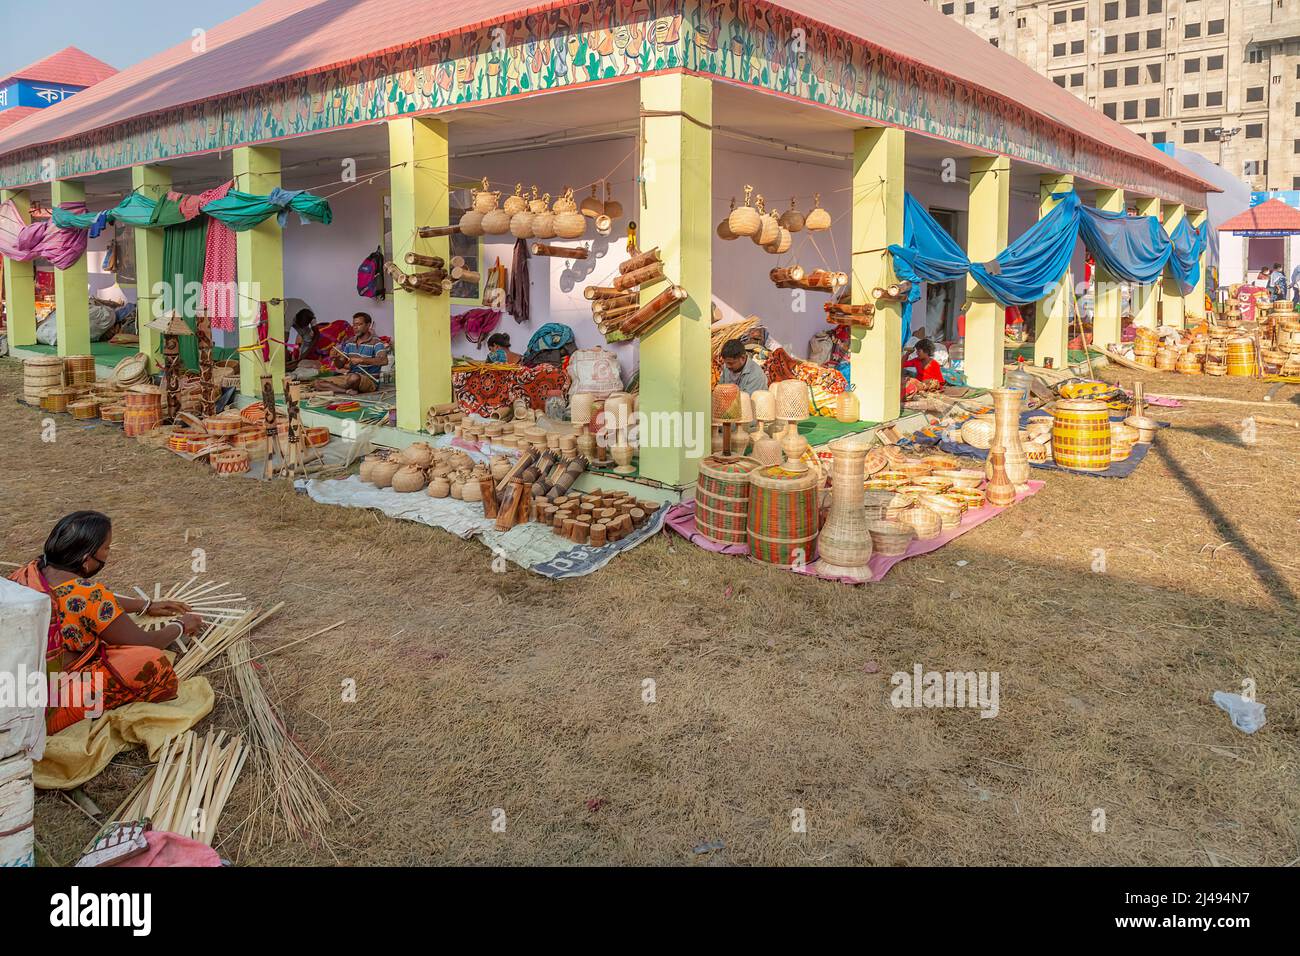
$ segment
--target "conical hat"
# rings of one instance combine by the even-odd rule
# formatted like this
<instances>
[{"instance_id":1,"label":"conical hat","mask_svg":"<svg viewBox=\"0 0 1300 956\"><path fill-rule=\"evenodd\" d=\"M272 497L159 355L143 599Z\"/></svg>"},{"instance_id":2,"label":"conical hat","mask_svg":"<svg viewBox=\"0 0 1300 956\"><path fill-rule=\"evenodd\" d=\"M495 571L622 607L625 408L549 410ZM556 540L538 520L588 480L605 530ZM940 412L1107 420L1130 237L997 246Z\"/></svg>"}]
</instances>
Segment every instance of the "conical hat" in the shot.
<instances>
[{"instance_id":1,"label":"conical hat","mask_svg":"<svg viewBox=\"0 0 1300 956\"><path fill-rule=\"evenodd\" d=\"M168 312L152 322L148 323L148 327L163 334L180 335L193 335L193 332L181 317L174 312Z\"/></svg>"}]
</instances>

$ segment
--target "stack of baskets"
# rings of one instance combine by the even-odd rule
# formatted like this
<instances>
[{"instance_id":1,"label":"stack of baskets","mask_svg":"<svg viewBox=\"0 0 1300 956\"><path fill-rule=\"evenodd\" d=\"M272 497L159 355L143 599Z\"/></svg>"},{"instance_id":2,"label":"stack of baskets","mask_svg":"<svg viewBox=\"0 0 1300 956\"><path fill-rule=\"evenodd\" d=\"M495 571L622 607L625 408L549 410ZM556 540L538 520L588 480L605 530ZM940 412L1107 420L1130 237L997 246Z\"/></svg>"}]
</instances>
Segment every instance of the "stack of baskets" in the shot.
<instances>
[{"instance_id":1,"label":"stack of baskets","mask_svg":"<svg viewBox=\"0 0 1300 956\"><path fill-rule=\"evenodd\" d=\"M76 400L80 394L78 389L70 386L61 386L46 389L40 400L40 407L45 410L53 412L66 412L70 403Z\"/></svg>"},{"instance_id":2,"label":"stack of baskets","mask_svg":"<svg viewBox=\"0 0 1300 956\"><path fill-rule=\"evenodd\" d=\"M95 364L93 355L70 355L64 357L65 379L67 385L74 386L93 385L96 380Z\"/></svg>"},{"instance_id":3,"label":"stack of baskets","mask_svg":"<svg viewBox=\"0 0 1300 956\"><path fill-rule=\"evenodd\" d=\"M141 384L130 387L124 397L124 415L123 420L125 432L128 436L135 437L145 435L159 426L162 420L162 404L163 392L161 388L154 385Z\"/></svg>"},{"instance_id":4,"label":"stack of baskets","mask_svg":"<svg viewBox=\"0 0 1300 956\"><path fill-rule=\"evenodd\" d=\"M55 356L38 356L23 359L23 398L28 405L39 405L47 389L64 386L64 364L62 358Z\"/></svg>"},{"instance_id":5,"label":"stack of baskets","mask_svg":"<svg viewBox=\"0 0 1300 956\"><path fill-rule=\"evenodd\" d=\"M748 540L747 532L750 495L750 473L761 465L757 460L747 457L708 456L701 461L695 499L697 530L708 540L722 544L745 544Z\"/></svg>"},{"instance_id":6,"label":"stack of baskets","mask_svg":"<svg viewBox=\"0 0 1300 956\"><path fill-rule=\"evenodd\" d=\"M1148 367L1154 367L1158 340L1154 329L1143 327L1138 327L1135 334L1134 347L1134 361L1138 364Z\"/></svg>"}]
</instances>

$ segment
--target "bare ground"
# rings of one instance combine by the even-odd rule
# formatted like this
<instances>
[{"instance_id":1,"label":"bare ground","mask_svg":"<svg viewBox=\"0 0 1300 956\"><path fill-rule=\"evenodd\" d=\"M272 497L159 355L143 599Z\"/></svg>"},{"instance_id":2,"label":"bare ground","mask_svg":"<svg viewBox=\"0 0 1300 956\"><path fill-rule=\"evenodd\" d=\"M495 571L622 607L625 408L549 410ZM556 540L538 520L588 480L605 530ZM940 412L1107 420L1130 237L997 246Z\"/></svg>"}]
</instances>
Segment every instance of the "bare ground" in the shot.
<instances>
[{"instance_id":1,"label":"bare ground","mask_svg":"<svg viewBox=\"0 0 1300 956\"><path fill-rule=\"evenodd\" d=\"M587 579L555 583L515 568L494 574L488 550L431 528L314 503L282 484L227 479L126 438L116 428L59 417L57 442L41 441L42 413L17 404L18 364L0 361L3 560L27 560L60 514L92 506L115 519L114 557L104 576L117 589L188 579L192 548L205 547L211 574L284 611L255 635L257 654L343 619L348 625L264 659L264 675L293 730L360 810L317 847L290 839L245 839L251 785L239 786L223 818L220 850L240 864L607 863L798 864L1294 864L1300 806L1297 772L1298 431L1260 424L1254 444L1243 443L1241 421L1252 412L1300 418L1290 386L1275 410L1205 403L1156 414L1173 422L1135 477L1122 482L1048 472L1046 490L935 554L902 563L881 584L849 589L706 553L664 533ZM1000 714L987 720L971 710L895 710L889 703L891 673L925 669L999 671ZM63 795L42 793L36 808L42 862L70 862L95 828ZM1237 731L1209 699L1215 689L1235 691L1253 678L1269 724L1253 737ZM1262 398L1264 384L1150 373L1147 392ZM85 788L108 811L140 776L145 760L133 751ZM237 713L218 674L219 706L203 725L237 729ZM793 809L805 811L807 833L791 833ZM344 679L357 681L356 703L340 700ZM643 702L645 679L654 680L657 703ZM493 809L504 810L505 832L492 831Z\"/></svg>"}]
</instances>

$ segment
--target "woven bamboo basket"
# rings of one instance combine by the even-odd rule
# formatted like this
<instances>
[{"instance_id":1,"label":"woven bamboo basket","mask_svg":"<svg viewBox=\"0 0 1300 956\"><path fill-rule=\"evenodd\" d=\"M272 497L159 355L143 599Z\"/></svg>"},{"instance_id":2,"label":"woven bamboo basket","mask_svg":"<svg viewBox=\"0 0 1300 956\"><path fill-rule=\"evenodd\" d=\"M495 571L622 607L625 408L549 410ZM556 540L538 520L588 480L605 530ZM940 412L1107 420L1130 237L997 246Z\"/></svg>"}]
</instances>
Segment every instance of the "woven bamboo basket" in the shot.
<instances>
[{"instance_id":1,"label":"woven bamboo basket","mask_svg":"<svg viewBox=\"0 0 1300 956\"><path fill-rule=\"evenodd\" d=\"M1155 356L1155 369L1165 371L1171 371L1175 370L1177 363L1177 352L1167 349L1158 349Z\"/></svg>"},{"instance_id":2,"label":"woven bamboo basket","mask_svg":"<svg viewBox=\"0 0 1300 956\"><path fill-rule=\"evenodd\" d=\"M370 480L377 488L389 487L394 476L403 466L398 460L390 459L375 462L370 470Z\"/></svg>"},{"instance_id":3,"label":"woven bamboo basket","mask_svg":"<svg viewBox=\"0 0 1300 956\"><path fill-rule=\"evenodd\" d=\"M1227 367L1225 363L1213 362L1207 362L1203 368L1204 374L1216 377L1226 376L1227 372Z\"/></svg>"},{"instance_id":4,"label":"woven bamboo basket","mask_svg":"<svg viewBox=\"0 0 1300 956\"><path fill-rule=\"evenodd\" d=\"M73 385L93 384L96 380L95 361L93 355L70 355L64 357L64 367L66 384Z\"/></svg>"},{"instance_id":5,"label":"woven bamboo basket","mask_svg":"<svg viewBox=\"0 0 1300 956\"><path fill-rule=\"evenodd\" d=\"M1135 429L1137 433L1137 442L1149 442L1153 441L1159 426L1155 420L1145 416L1139 417L1133 416L1126 419L1124 423Z\"/></svg>"},{"instance_id":6,"label":"woven bamboo basket","mask_svg":"<svg viewBox=\"0 0 1300 956\"><path fill-rule=\"evenodd\" d=\"M810 231L823 231L830 228L831 218L828 212L820 206L820 194L814 194L814 207L804 218L804 228Z\"/></svg>"},{"instance_id":7,"label":"woven bamboo basket","mask_svg":"<svg viewBox=\"0 0 1300 956\"><path fill-rule=\"evenodd\" d=\"M128 388L132 386L147 383L149 378L148 369L148 357L141 352L124 358L115 365L112 381L122 388Z\"/></svg>"},{"instance_id":8,"label":"woven bamboo basket","mask_svg":"<svg viewBox=\"0 0 1300 956\"><path fill-rule=\"evenodd\" d=\"M975 510L984 507L986 500L983 492L976 489L957 488L945 493L945 497L963 500L967 511Z\"/></svg>"},{"instance_id":9,"label":"woven bamboo basket","mask_svg":"<svg viewBox=\"0 0 1300 956\"><path fill-rule=\"evenodd\" d=\"M820 476L811 470L779 466L754 469L749 478L751 485L748 516L748 538L750 554L755 560L787 568L797 562L811 562L813 545L818 533Z\"/></svg>"},{"instance_id":10,"label":"woven bamboo basket","mask_svg":"<svg viewBox=\"0 0 1300 956\"><path fill-rule=\"evenodd\" d=\"M125 410L124 406L119 405L102 405L100 408L100 414L101 420L114 423L120 423L124 420Z\"/></svg>"},{"instance_id":11,"label":"woven bamboo basket","mask_svg":"<svg viewBox=\"0 0 1300 956\"><path fill-rule=\"evenodd\" d=\"M938 536L942 531L942 523L940 517L932 510L917 504L903 512L900 518L901 522L911 527L918 540L927 540Z\"/></svg>"},{"instance_id":12,"label":"woven bamboo basket","mask_svg":"<svg viewBox=\"0 0 1300 956\"><path fill-rule=\"evenodd\" d=\"M777 244L780 238L781 228L777 217L773 214L762 214L760 218L760 227L752 236L752 240L755 244L766 247ZM789 244L789 237L787 232L787 249Z\"/></svg>"},{"instance_id":13,"label":"woven bamboo basket","mask_svg":"<svg viewBox=\"0 0 1300 956\"><path fill-rule=\"evenodd\" d=\"M932 473L932 464L925 459L904 458L894 464L894 471L904 475L911 481L928 476Z\"/></svg>"},{"instance_id":14,"label":"woven bamboo basket","mask_svg":"<svg viewBox=\"0 0 1300 956\"><path fill-rule=\"evenodd\" d=\"M964 443L974 448L985 450L990 448L995 432L995 420L992 414L975 416L964 423L960 428L961 439Z\"/></svg>"},{"instance_id":15,"label":"woven bamboo basket","mask_svg":"<svg viewBox=\"0 0 1300 956\"><path fill-rule=\"evenodd\" d=\"M746 186L744 205L731 210L726 221L730 234L735 237L751 237L760 231L762 225L760 213L751 206L752 187Z\"/></svg>"},{"instance_id":16,"label":"woven bamboo basket","mask_svg":"<svg viewBox=\"0 0 1300 956\"><path fill-rule=\"evenodd\" d=\"M978 487L984 479L983 472L975 469L949 469L933 471L932 477L948 481L950 488L964 488L973 489Z\"/></svg>"},{"instance_id":17,"label":"woven bamboo basket","mask_svg":"<svg viewBox=\"0 0 1300 956\"><path fill-rule=\"evenodd\" d=\"M909 479L907 475L894 471L881 471L864 481L864 487L868 489L887 490L894 490L908 483Z\"/></svg>"},{"instance_id":18,"label":"woven bamboo basket","mask_svg":"<svg viewBox=\"0 0 1300 956\"><path fill-rule=\"evenodd\" d=\"M849 424L858 422L860 418L860 400L855 392L849 391L841 393L836 396L835 417L838 422Z\"/></svg>"},{"instance_id":19,"label":"woven bamboo basket","mask_svg":"<svg viewBox=\"0 0 1300 956\"><path fill-rule=\"evenodd\" d=\"M1290 353L1280 350L1272 348L1262 348L1260 351L1260 359L1263 364L1267 366L1280 367L1288 361L1290 357Z\"/></svg>"},{"instance_id":20,"label":"woven bamboo basket","mask_svg":"<svg viewBox=\"0 0 1300 956\"><path fill-rule=\"evenodd\" d=\"M236 412L224 412L205 419L203 423L208 433L214 437L224 439L231 439L245 427L245 420Z\"/></svg>"},{"instance_id":21,"label":"woven bamboo basket","mask_svg":"<svg viewBox=\"0 0 1300 956\"><path fill-rule=\"evenodd\" d=\"M62 359L57 356L26 357L23 361L23 382L24 400L31 404L38 404L47 389L61 387L64 383L64 365Z\"/></svg>"},{"instance_id":22,"label":"woven bamboo basket","mask_svg":"<svg viewBox=\"0 0 1300 956\"><path fill-rule=\"evenodd\" d=\"M1110 466L1110 424L1107 404L1099 401L1080 399L1057 401L1054 412L1053 452L1056 463L1064 468L1083 471L1107 471Z\"/></svg>"},{"instance_id":23,"label":"woven bamboo basket","mask_svg":"<svg viewBox=\"0 0 1300 956\"><path fill-rule=\"evenodd\" d=\"M1182 374L1201 374L1202 370L1201 361L1198 355L1188 351L1179 356L1176 365L1176 371Z\"/></svg>"},{"instance_id":24,"label":"woven bamboo basket","mask_svg":"<svg viewBox=\"0 0 1300 956\"><path fill-rule=\"evenodd\" d=\"M830 445L833 455L831 470L831 505L817 541L822 570L856 578L871 577L871 572L867 566L872 554L867 517L862 501L865 460L870 447L862 435L850 435L838 439Z\"/></svg>"},{"instance_id":25,"label":"woven bamboo basket","mask_svg":"<svg viewBox=\"0 0 1300 956\"><path fill-rule=\"evenodd\" d=\"M392 476L389 482L390 487L395 491L403 493L411 493L424 490L427 484L425 472L422 468L412 464L404 464Z\"/></svg>"},{"instance_id":26,"label":"woven bamboo basket","mask_svg":"<svg viewBox=\"0 0 1300 956\"><path fill-rule=\"evenodd\" d=\"M468 209L461 217L458 223L461 234L468 237L476 238L484 235L484 229L483 225L484 213L474 209Z\"/></svg>"},{"instance_id":27,"label":"woven bamboo basket","mask_svg":"<svg viewBox=\"0 0 1300 956\"><path fill-rule=\"evenodd\" d=\"M1227 375L1237 377L1253 377L1256 370L1255 342L1252 338L1243 336L1230 339L1227 343Z\"/></svg>"},{"instance_id":28,"label":"woven bamboo basket","mask_svg":"<svg viewBox=\"0 0 1300 956\"><path fill-rule=\"evenodd\" d=\"M80 419L94 419L99 417L99 402L94 399L82 399L68 403L67 411L75 418Z\"/></svg>"},{"instance_id":29,"label":"woven bamboo basket","mask_svg":"<svg viewBox=\"0 0 1300 956\"><path fill-rule=\"evenodd\" d=\"M1119 461L1126 460L1129 456L1133 447L1138 441L1139 433L1137 429L1127 424L1120 422L1112 422L1110 426L1111 434L1110 442L1111 446L1110 455L1112 461Z\"/></svg>"},{"instance_id":30,"label":"woven bamboo basket","mask_svg":"<svg viewBox=\"0 0 1300 956\"><path fill-rule=\"evenodd\" d=\"M958 526L966 507L961 499L950 499L940 494L927 494L919 497L917 503L917 507L925 509L935 514L940 519L942 530L948 530Z\"/></svg>"},{"instance_id":31,"label":"woven bamboo basket","mask_svg":"<svg viewBox=\"0 0 1300 956\"><path fill-rule=\"evenodd\" d=\"M894 492L886 490L865 490L864 495L864 508L869 522L886 519L888 507L895 496Z\"/></svg>"},{"instance_id":32,"label":"woven bamboo basket","mask_svg":"<svg viewBox=\"0 0 1300 956\"><path fill-rule=\"evenodd\" d=\"M751 485L749 479L750 473L761 466L758 460L748 457L727 458L710 456L701 460L695 496L697 531L707 539L719 544L745 544L748 540L747 532Z\"/></svg>"},{"instance_id":33,"label":"woven bamboo basket","mask_svg":"<svg viewBox=\"0 0 1300 956\"><path fill-rule=\"evenodd\" d=\"M167 440L166 445L169 450L179 453L186 453L189 449L189 445L192 435L188 430L180 429L173 429L169 434Z\"/></svg>"},{"instance_id":34,"label":"woven bamboo basket","mask_svg":"<svg viewBox=\"0 0 1300 956\"><path fill-rule=\"evenodd\" d=\"M809 387L805 382L796 379L773 382L770 387L775 403L776 417L781 420L800 421L808 417L810 408Z\"/></svg>"},{"instance_id":35,"label":"woven bamboo basket","mask_svg":"<svg viewBox=\"0 0 1300 956\"><path fill-rule=\"evenodd\" d=\"M246 451L235 449L231 449L224 451L216 452L211 455L210 459L213 469L218 475L223 476L246 473L250 470L250 457Z\"/></svg>"},{"instance_id":36,"label":"woven bamboo basket","mask_svg":"<svg viewBox=\"0 0 1300 956\"><path fill-rule=\"evenodd\" d=\"M877 521L868 525L874 553L882 555L893 556L905 554L915 534L911 526L897 521Z\"/></svg>"},{"instance_id":37,"label":"woven bamboo basket","mask_svg":"<svg viewBox=\"0 0 1300 956\"><path fill-rule=\"evenodd\" d=\"M70 403L76 400L78 396L77 390L67 385L46 390L41 402L42 407L53 412L66 412Z\"/></svg>"},{"instance_id":38,"label":"woven bamboo basket","mask_svg":"<svg viewBox=\"0 0 1300 956\"><path fill-rule=\"evenodd\" d=\"M305 429L304 435L305 443L308 447L316 448L328 445L331 437L328 427L320 426L312 426Z\"/></svg>"},{"instance_id":39,"label":"woven bamboo basket","mask_svg":"<svg viewBox=\"0 0 1300 956\"><path fill-rule=\"evenodd\" d=\"M941 494L949 490L953 484L951 480L937 476L932 475L920 477L914 480L913 484L922 488L933 494Z\"/></svg>"}]
</instances>

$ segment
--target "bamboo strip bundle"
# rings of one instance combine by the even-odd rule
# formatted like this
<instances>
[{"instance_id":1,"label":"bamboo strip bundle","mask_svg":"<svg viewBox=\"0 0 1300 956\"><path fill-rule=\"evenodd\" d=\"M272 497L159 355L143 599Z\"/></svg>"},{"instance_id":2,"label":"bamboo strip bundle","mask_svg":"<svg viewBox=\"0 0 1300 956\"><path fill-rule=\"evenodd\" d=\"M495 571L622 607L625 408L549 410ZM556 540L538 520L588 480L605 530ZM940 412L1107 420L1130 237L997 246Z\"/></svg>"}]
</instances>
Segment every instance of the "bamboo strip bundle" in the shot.
<instances>
[{"instance_id":1,"label":"bamboo strip bundle","mask_svg":"<svg viewBox=\"0 0 1300 956\"><path fill-rule=\"evenodd\" d=\"M246 600L244 595L227 591L230 582L195 584L199 577L195 576L183 583L175 584L164 593L159 583L155 583L152 597L140 588L134 588L141 598L155 602L165 600L181 602L189 606L192 612L198 614L209 627L221 621L237 618L246 612ZM144 630L156 630L171 623L175 619L133 615L133 619ZM184 650L185 644L178 639L178 643Z\"/></svg>"},{"instance_id":2,"label":"bamboo strip bundle","mask_svg":"<svg viewBox=\"0 0 1300 956\"><path fill-rule=\"evenodd\" d=\"M662 270L662 261L659 248L656 247L647 251L635 254L619 265L619 274L624 275L652 266L657 266Z\"/></svg>"},{"instance_id":3,"label":"bamboo strip bundle","mask_svg":"<svg viewBox=\"0 0 1300 956\"><path fill-rule=\"evenodd\" d=\"M227 656L239 693L239 700L246 719L249 744L258 771L254 807L259 808L274 803L288 830L297 836L322 841L332 820L331 803L335 804L348 816L353 805L321 774L311 757L289 731L276 707L271 701L254 667L249 641L244 637L229 646ZM260 826L248 828L245 839L249 841ZM269 838L274 839L276 826L273 822Z\"/></svg>"},{"instance_id":4,"label":"bamboo strip bundle","mask_svg":"<svg viewBox=\"0 0 1300 956\"><path fill-rule=\"evenodd\" d=\"M621 292L625 292L642 284L663 280L664 276L662 264L657 263L617 276L613 282L614 287Z\"/></svg>"},{"instance_id":5,"label":"bamboo strip bundle","mask_svg":"<svg viewBox=\"0 0 1300 956\"><path fill-rule=\"evenodd\" d=\"M165 744L158 762L113 814L112 821L149 819L155 829L176 833L211 846L222 812L247 757L249 749L241 736L226 740L225 730L217 732L211 731L201 740L194 731L188 731Z\"/></svg>"},{"instance_id":6,"label":"bamboo strip bundle","mask_svg":"<svg viewBox=\"0 0 1300 956\"><path fill-rule=\"evenodd\" d=\"M539 243L533 243L530 248L530 252L534 256L568 258L566 259L584 260L588 258L590 252L584 247L565 247Z\"/></svg>"},{"instance_id":7,"label":"bamboo strip bundle","mask_svg":"<svg viewBox=\"0 0 1300 956\"><path fill-rule=\"evenodd\" d=\"M237 640L245 636L280 610L285 604L280 602L264 613L254 610L247 611L236 619L219 621L208 627L202 636L193 639L193 646L175 665L176 675L182 680L194 676L200 669Z\"/></svg>"}]
</instances>

